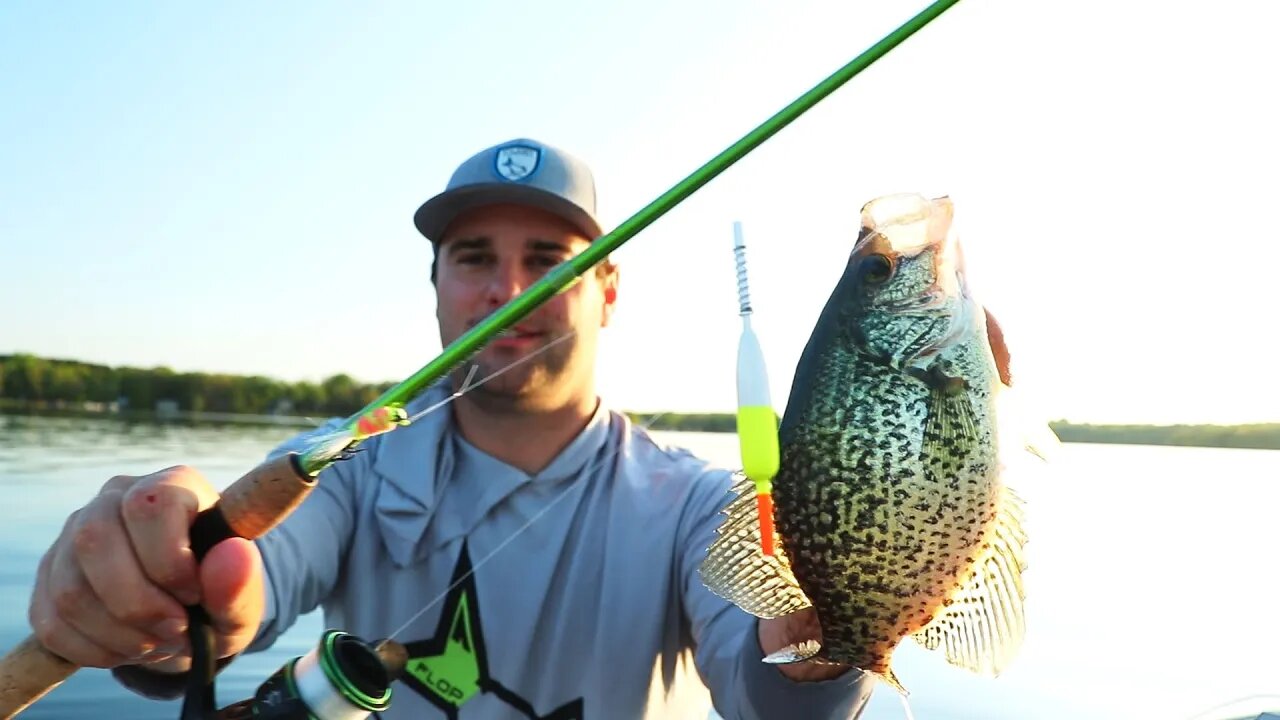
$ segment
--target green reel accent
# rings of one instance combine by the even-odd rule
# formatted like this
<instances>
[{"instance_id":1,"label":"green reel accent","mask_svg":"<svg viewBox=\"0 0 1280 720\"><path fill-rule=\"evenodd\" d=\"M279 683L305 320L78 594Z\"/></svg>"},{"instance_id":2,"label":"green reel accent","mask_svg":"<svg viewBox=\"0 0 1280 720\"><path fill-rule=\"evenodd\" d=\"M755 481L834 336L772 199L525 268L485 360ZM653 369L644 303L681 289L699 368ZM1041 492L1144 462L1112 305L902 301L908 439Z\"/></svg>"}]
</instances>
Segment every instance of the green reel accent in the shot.
<instances>
[{"instance_id":1,"label":"green reel accent","mask_svg":"<svg viewBox=\"0 0 1280 720\"><path fill-rule=\"evenodd\" d=\"M350 702L357 707L372 712L381 712L389 707L392 694L391 688L388 684L381 693L375 697L361 689L348 675L339 656L343 651L339 643L348 638L354 643L360 642L347 633L336 630L328 630L322 636L319 646L319 665L331 684ZM371 659L376 662L377 658L371 654L369 658L347 657L349 662L365 662Z\"/></svg>"}]
</instances>

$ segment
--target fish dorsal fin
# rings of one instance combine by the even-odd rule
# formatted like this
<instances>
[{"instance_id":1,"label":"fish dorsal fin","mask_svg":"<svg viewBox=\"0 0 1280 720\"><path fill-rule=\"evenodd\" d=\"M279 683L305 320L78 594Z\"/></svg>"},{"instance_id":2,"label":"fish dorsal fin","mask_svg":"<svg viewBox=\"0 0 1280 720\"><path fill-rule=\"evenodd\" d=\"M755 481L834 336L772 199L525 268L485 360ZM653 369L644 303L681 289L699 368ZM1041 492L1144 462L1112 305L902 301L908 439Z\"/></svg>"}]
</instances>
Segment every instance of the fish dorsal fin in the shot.
<instances>
[{"instance_id":1,"label":"fish dorsal fin","mask_svg":"<svg viewBox=\"0 0 1280 720\"><path fill-rule=\"evenodd\" d=\"M1005 488L1002 501L982 552L970 573L950 601L928 625L912 636L928 650L944 650L947 662L980 674L996 676L1005 668L1020 648L1025 633L1023 573L1026 567L1024 548L1027 537L1023 528L1022 500Z\"/></svg>"},{"instance_id":2,"label":"fish dorsal fin","mask_svg":"<svg viewBox=\"0 0 1280 720\"><path fill-rule=\"evenodd\" d=\"M775 618L812 606L795 578L780 542L775 542L775 555L767 556L762 552L754 483L745 477L731 489L734 498L724 510L726 518L699 569L701 580L712 592L730 601L751 615L762 618Z\"/></svg>"},{"instance_id":3,"label":"fish dorsal fin","mask_svg":"<svg viewBox=\"0 0 1280 720\"><path fill-rule=\"evenodd\" d=\"M984 307L988 343L994 359L1001 382L1006 386L1012 387L1010 365L1010 353L1005 341L1002 330L992 313Z\"/></svg>"}]
</instances>

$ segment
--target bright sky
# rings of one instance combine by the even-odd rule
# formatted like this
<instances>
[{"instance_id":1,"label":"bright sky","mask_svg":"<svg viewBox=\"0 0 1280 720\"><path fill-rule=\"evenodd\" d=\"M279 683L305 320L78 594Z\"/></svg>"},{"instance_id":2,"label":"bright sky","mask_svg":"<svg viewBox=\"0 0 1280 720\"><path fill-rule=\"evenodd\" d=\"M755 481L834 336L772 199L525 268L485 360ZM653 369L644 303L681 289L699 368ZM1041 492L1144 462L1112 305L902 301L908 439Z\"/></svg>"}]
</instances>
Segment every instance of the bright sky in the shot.
<instances>
[{"instance_id":1,"label":"bright sky","mask_svg":"<svg viewBox=\"0 0 1280 720\"><path fill-rule=\"evenodd\" d=\"M439 351L428 271L431 249L412 227L412 213L468 155L502 140L531 135L587 159L595 171L605 226L613 227L925 6L924 0L815 1L705 0L482 2L459 3L0 4L0 306L0 353L19 351L107 363L317 379L339 371L367 380L399 380ZM731 222L744 222L757 330L766 348L775 405L782 409L798 356L851 248L862 203L901 190L954 196L976 290L1005 326L1019 377L1047 416L1081 421L1216 422L1280 420L1280 384L1272 377L1280 254L1275 217L1280 117L1273 90L1280 49L1271 37L1280 9L1248 0L1209 3L973 0L961 3L630 242L617 254L623 268L620 309L601 356L603 391L615 405L637 410L732 411L737 333Z\"/></svg>"}]
</instances>

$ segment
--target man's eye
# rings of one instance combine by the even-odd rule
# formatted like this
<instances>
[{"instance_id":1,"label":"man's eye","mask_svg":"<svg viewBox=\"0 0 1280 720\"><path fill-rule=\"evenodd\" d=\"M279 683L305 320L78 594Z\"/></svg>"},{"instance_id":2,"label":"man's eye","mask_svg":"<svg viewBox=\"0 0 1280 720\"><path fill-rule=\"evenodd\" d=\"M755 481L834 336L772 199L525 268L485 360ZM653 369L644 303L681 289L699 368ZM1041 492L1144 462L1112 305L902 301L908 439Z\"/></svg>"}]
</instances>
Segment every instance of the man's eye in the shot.
<instances>
[{"instance_id":1,"label":"man's eye","mask_svg":"<svg viewBox=\"0 0 1280 720\"><path fill-rule=\"evenodd\" d=\"M482 253L466 253L457 257L457 263L465 265L481 265L488 262L492 259L488 254Z\"/></svg>"},{"instance_id":2,"label":"man's eye","mask_svg":"<svg viewBox=\"0 0 1280 720\"><path fill-rule=\"evenodd\" d=\"M536 256L531 260L531 264L535 267L547 269L557 266L562 262L562 258L555 256Z\"/></svg>"}]
</instances>

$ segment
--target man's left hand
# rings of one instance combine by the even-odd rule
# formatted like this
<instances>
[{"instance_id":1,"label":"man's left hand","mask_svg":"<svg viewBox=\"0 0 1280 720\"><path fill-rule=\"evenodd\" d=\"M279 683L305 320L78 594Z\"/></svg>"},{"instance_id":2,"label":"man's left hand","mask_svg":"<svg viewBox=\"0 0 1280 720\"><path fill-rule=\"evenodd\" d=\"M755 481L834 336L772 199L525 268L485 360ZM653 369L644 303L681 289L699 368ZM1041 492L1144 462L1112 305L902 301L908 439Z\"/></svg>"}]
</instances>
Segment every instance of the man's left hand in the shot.
<instances>
[{"instance_id":1,"label":"man's left hand","mask_svg":"<svg viewBox=\"0 0 1280 720\"><path fill-rule=\"evenodd\" d=\"M758 633L760 645L766 655L770 654L793 644L810 640L822 641L821 625L816 612L813 608L808 608L777 618L758 620ZM832 679L849 670L851 666L811 661L805 661L796 663L777 665L777 669L786 677L796 682L814 682Z\"/></svg>"}]
</instances>

